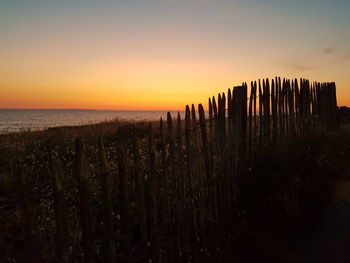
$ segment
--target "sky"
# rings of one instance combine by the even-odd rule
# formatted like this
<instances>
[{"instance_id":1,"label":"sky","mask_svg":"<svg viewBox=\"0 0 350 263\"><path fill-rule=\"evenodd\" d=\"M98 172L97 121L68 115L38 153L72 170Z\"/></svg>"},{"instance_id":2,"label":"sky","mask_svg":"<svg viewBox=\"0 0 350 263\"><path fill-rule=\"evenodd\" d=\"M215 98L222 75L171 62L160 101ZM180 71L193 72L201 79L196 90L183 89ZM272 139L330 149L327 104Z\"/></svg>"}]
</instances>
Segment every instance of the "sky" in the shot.
<instances>
[{"instance_id":1,"label":"sky","mask_svg":"<svg viewBox=\"0 0 350 263\"><path fill-rule=\"evenodd\" d=\"M0 0L0 108L56 108L150 110L181 110L186 104L206 103L208 97L239 84L260 78L269 78L277 76L289 78L307 78L313 81L335 81L337 85L338 104L350 106L350 0L147 0Z\"/></svg>"}]
</instances>

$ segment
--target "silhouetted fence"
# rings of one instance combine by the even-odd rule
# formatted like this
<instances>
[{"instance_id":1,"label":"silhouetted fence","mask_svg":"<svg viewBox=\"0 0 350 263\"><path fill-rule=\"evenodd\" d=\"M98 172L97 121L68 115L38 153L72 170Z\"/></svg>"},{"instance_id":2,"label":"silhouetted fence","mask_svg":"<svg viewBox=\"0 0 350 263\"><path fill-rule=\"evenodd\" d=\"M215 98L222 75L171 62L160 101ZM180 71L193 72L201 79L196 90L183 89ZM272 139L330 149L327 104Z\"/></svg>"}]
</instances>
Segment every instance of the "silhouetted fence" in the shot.
<instances>
[{"instance_id":1,"label":"silhouetted fence","mask_svg":"<svg viewBox=\"0 0 350 263\"><path fill-rule=\"evenodd\" d=\"M76 178L79 201L76 207L80 219L78 236L73 237L69 221L72 215L65 199L64 189L58 172L55 157L50 154L50 173L52 177L56 231L55 253L61 262L72 262L70 247L72 239L80 240L83 262L95 262L99 260L106 262L166 262L193 261L200 262L232 242L232 231L227 231L234 229L234 221L241 183L246 180L247 174L258 153L268 152L282 141L307 134L317 130L338 129L336 88L334 83L311 83L307 80L289 80L277 78L270 81L266 79L256 82L252 81L249 96L247 83L210 98L207 113L200 103L197 108L186 106L184 121L178 113L176 120L168 113L166 122L161 119L159 125L150 124L148 137L141 137L130 127L120 127L117 133L117 149L107 154L101 137L98 141L99 175L91 179L87 160L81 140L76 140L74 173ZM97 200L101 208L99 215L92 213L92 200ZM105 156L113 154L116 162L111 164ZM210 244L215 244L215 251ZM97 193L98 198L91 196Z\"/></svg>"}]
</instances>

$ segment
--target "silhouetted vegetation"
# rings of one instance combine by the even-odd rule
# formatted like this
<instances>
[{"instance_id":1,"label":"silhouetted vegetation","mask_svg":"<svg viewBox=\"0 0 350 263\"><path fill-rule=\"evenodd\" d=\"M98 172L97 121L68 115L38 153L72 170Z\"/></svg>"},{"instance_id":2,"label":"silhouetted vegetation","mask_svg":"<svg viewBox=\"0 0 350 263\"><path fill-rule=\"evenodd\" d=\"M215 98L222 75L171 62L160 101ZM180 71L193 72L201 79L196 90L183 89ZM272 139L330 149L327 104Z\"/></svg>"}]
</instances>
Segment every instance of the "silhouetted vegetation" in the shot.
<instances>
[{"instance_id":1,"label":"silhouetted vegetation","mask_svg":"<svg viewBox=\"0 0 350 263\"><path fill-rule=\"evenodd\" d=\"M179 114L175 122L169 112L166 121L150 123L113 122L81 127L62 127L40 132L1 135L0 140L0 185L1 233L0 242L2 257L9 262L74 262L210 262L292 262L299 240L311 230L313 220L318 216L329 197L332 182L339 179L336 163L350 155L350 137L347 131L339 130L335 87L335 83L311 84L306 80L293 81L277 79L252 82L250 96L246 84L209 99L207 117L202 105L187 107L184 121Z\"/></svg>"}]
</instances>

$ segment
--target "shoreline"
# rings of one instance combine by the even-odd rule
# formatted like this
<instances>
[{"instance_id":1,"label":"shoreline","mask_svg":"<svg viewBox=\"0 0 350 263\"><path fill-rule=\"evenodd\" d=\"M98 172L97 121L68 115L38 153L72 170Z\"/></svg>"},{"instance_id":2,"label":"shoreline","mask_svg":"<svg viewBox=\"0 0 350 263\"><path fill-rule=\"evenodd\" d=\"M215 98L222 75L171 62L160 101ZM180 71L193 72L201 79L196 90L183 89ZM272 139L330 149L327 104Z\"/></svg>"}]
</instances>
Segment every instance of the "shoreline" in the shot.
<instances>
[{"instance_id":1,"label":"shoreline","mask_svg":"<svg viewBox=\"0 0 350 263\"><path fill-rule=\"evenodd\" d=\"M139 122L158 121L162 118L165 119L168 111L115 111L74 110L73 111L67 110L4 110L0 111L0 118L2 121L0 124L0 134L19 133L41 131L58 127L62 127L94 125L105 122L112 122L116 120L126 122ZM170 111L173 116L179 112L181 116L185 116L183 111Z\"/></svg>"}]
</instances>

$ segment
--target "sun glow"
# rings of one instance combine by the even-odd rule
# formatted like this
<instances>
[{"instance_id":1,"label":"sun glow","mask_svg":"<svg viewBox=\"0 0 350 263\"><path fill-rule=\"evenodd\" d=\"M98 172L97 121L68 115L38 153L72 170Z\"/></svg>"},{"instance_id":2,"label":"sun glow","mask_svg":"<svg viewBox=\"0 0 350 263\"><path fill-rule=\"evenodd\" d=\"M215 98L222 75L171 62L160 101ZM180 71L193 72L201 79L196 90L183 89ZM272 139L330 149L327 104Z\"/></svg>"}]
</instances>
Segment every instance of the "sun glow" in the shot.
<instances>
[{"instance_id":1,"label":"sun glow","mask_svg":"<svg viewBox=\"0 0 350 263\"><path fill-rule=\"evenodd\" d=\"M0 3L0 31L2 38L0 45L0 108L63 108L172 110L183 109L186 104L206 103L208 97L223 91L244 81L248 82L260 78L280 76L290 78L301 77L319 81L336 81L338 89L338 100L340 105L350 105L350 83L348 79L350 64L349 41L343 37L350 32L350 23L341 26L330 21L318 20L319 16L305 16L301 13L290 15L287 10L274 5L261 5L255 1L251 0L244 4L240 1L214 3L214 1L205 1L199 5L196 1L186 2L182 1L166 3L139 1L138 5L106 1L106 6L78 1L74 4L52 4L36 1L16 5Z\"/></svg>"}]
</instances>

